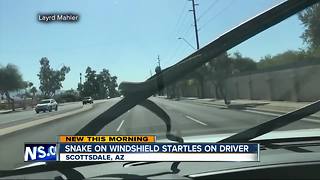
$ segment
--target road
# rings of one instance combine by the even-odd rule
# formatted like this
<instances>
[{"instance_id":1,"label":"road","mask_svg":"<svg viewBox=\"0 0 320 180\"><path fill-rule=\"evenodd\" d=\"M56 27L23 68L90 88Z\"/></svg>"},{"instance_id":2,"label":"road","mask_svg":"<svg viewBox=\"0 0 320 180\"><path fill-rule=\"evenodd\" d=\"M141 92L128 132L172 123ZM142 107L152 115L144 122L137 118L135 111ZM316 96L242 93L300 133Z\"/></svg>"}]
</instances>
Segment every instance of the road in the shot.
<instances>
[{"instance_id":1,"label":"road","mask_svg":"<svg viewBox=\"0 0 320 180\"><path fill-rule=\"evenodd\" d=\"M154 97L150 99L155 102L168 113L171 118L173 131L184 136L203 134L213 134L220 133L237 132L274 118L270 115L252 113L238 110L223 109L201 105L183 101L173 101ZM0 169L10 169L25 165L23 162L23 148L24 142L55 142L58 135L73 135L91 120L120 100L120 98L114 98L102 103L94 104L91 110L58 120L44 124L8 135L0 137ZM165 124L157 117L149 111L140 106L136 106L109 124L100 131L98 135L124 135L153 134L163 136L166 129ZM299 121L280 129L283 130L309 128L318 128L320 124L316 122Z\"/></svg>"},{"instance_id":2,"label":"road","mask_svg":"<svg viewBox=\"0 0 320 180\"><path fill-rule=\"evenodd\" d=\"M31 109L23 111L19 111L7 113L0 114L0 128L8 127L13 125L33 120L40 119L46 117L52 116L56 114L59 114L76 109L78 109L82 107L82 103L80 102L70 102L72 103L67 103L59 104L58 108L58 112L54 111L48 113L44 113L40 112L38 115L33 109Z\"/></svg>"}]
</instances>

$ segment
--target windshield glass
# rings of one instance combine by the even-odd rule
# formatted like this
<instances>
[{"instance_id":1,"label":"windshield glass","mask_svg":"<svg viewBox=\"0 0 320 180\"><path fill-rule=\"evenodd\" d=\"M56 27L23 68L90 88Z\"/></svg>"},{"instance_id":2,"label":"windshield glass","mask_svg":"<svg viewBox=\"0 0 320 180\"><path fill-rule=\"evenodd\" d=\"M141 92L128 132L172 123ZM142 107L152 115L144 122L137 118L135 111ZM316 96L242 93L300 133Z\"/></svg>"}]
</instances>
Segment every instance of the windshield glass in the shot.
<instances>
[{"instance_id":1,"label":"windshield glass","mask_svg":"<svg viewBox=\"0 0 320 180\"><path fill-rule=\"evenodd\" d=\"M52 102L49 100L43 100L39 103L42 104L46 104Z\"/></svg>"},{"instance_id":2,"label":"windshield glass","mask_svg":"<svg viewBox=\"0 0 320 180\"><path fill-rule=\"evenodd\" d=\"M282 2L281 0L259 0L255 1L239 0L195 0L198 5L192 6L192 1L183 0L179 1L120 0L106 1L97 0L85 1L35 1L0 0L0 7L0 133L0 143L7 145L0 147L0 169L13 169L25 164L21 151L25 142L56 142L57 135L73 135L90 122L111 107L125 98L126 94L118 87L121 82L142 82L166 69L207 45L227 31L260 13ZM224 134L229 136L305 106L320 99L320 28L320 6L318 4L289 18L210 60L204 65L191 71L184 77L153 94L149 99L154 102L170 116L172 132L183 137L197 137L202 135L217 136ZM97 135L156 135L159 140L166 139L166 124L156 115L144 107L137 105L102 128ZM291 130L311 129L319 127L320 113L317 113L277 130L281 132ZM53 98L59 105L54 104L45 112L37 111L36 104L51 103L47 98ZM33 123L32 127L25 128L21 126L36 120L38 124ZM14 128L18 133L12 133L10 129ZM132 96L140 97L138 93ZM91 102L84 101L92 98ZM48 118L54 119L49 123Z\"/></svg>"}]
</instances>

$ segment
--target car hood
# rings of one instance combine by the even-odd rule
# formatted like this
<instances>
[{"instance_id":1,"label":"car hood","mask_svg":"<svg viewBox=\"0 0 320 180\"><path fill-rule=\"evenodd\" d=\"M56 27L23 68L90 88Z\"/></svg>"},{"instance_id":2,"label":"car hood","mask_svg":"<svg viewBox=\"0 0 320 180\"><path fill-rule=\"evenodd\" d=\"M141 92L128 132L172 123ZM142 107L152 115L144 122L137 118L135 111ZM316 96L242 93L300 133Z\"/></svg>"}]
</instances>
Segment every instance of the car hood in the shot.
<instances>
[{"instance_id":1,"label":"car hood","mask_svg":"<svg viewBox=\"0 0 320 180\"><path fill-rule=\"evenodd\" d=\"M102 178L118 177L119 174L130 174L136 176L140 176L144 177L147 176L151 179L182 179L189 175L215 171L221 171L231 169L244 168L260 166L265 166L286 163L290 163L320 160L320 146L315 146L312 153L299 153L287 150L288 149L269 149L261 151L260 162L184 162L180 163L179 168L180 172L176 174L171 172L170 168L173 162L160 162L151 164L137 163L127 163L121 162L109 163L84 167L74 168L87 178L97 177ZM299 137L311 137L320 136L320 129L304 129L302 130L278 131L274 131L259 137L253 140L258 140L277 139ZM234 134L216 134L214 135L205 135L184 137L185 142L216 142ZM165 142L168 140L160 140L157 142Z\"/></svg>"}]
</instances>

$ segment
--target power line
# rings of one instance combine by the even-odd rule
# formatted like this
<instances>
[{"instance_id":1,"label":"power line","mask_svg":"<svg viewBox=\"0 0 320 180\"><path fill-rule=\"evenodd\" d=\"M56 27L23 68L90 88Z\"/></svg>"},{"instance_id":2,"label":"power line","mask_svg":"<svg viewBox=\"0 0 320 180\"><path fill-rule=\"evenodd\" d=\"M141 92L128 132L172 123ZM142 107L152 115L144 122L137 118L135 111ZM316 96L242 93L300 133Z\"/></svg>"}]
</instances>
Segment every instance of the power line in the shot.
<instances>
[{"instance_id":1,"label":"power line","mask_svg":"<svg viewBox=\"0 0 320 180\"><path fill-rule=\"evenodd\" d=\"M180 49L179 50L176 54L176 57L179 58L181 57L179 56L185 56L186 52L191 50L190 49L188 46L184 46Z\"/></svg>"},{"instance_id":2,"label":"power line","mask_svg":"<svg viewBox=\"0 0 320 180\"><path fill-rule=\"evenodd\" d=\"M181 29L184 25L186 23L184 23L187 18L188 13L187 12L189 11L186 11L187 3L189 1L185 0L185 2L181 12L179 16L178 20L176 24L176 28L173 30L177 29L176 30L177 35L181 30Z\"/></svg>"},{"instance_id":3,"label":"power line","mask_svg":"<svg viewBox=\"0 0 320 180\"><path fill-rule=\"evenodd\" d=\"M192 29L193 25L190 25L189 28L185 28L185 30L182 34L181 32L181 36L185 37L188 33L189 34Z\"/></svg>"},{"instance_id":4,"label":"power line","mask_svg":"<svg viewBox=\"0 0 320 180\"><path fill-rule=\"evenodd\" d=\"M181 25L186 17L187 14L185 10L186 10L187 1L185 1L185 2L182 9L181 10L180 15L179 13L179 17L174 27L171 32L170 35L173 34L175 34L173 33L177 30L180 30L178 29L182 26L178 26ZM185 12L184 15L183 17L183 12Z\"/></svg>"},{"instance_id":5,"label":"power line","mask_svg":"<svg viewBox=\"0 0 320 180\"><path fill-rule=\"evenodd\" d=\"M186 47L183 42L182 44L180 40L180 42L178 45L179 45L170 58L169 61L165 61L166 63L170 63L177 58L183 54L189 49L187 45ZM190 33L192 29L193 26L191 24L190 26L184 34L183 37L188 40L192 38L193 33Z\"/></svg>"},{"instance_id":6,"label":"power line","mask_svg":"<svg viewBox=\"0 0 320 180\"><path fill-rule=\"evenodd\" d=\"M182 40L187 44L193 49L196 50L193 46L193 45L190 44L186 39L182 37L183 38L180 37L177 39Z\"/></svg>"},{"instance_id":7,"label":"power line","mask_svg":"<svg viewBox=\"0 0 320 180\"><path fill-rule=\"evenodd\" d=\"M174 48L171 49L174 51L171 51L171 54L167 56L166 61L165 59L164 63L168 63L171 62L176 55L178 50L179 50L180 46L182 46L182 45L181 41L179 41L177 40L178 36L173 38L176 40L174 44L175 45ZM186 27L183 32L181 32L180 36L181 36L185 37L187 33L188 34L192 29L193 25L190 24L187 29Z\"/></svg>"},{"instance_id":8,"label":"power line","mask_svg":"<svg viewBox=\"0 0 320 180\"><path fill-rule=\"evenodd\" d=\"M213 1L213 3L199 16L197 20L199 21L205 14L209 12L209 10L213 8L219 1L220 0L217 0Z\"/></svg>"},{"instance_id":9,"label":"power line","mask_svg":"<svg viewBox=\"0 0 320 180\"><path fill-rule=\"evenodd\" d=\"M185 2L182 9L181 10L180 15L179 13L179 17L174 27L170 33L169 39L168 40L168 44L174 35L174 39L175 39L177 35L181 30L181 29L183 26L185 21L188 14L186 10L187 6L187 2L189 1L185 0ZM176 40L174 44L175 48L172 49L176 49L178 44ZM169 57L169 53L170 54L168 51L167 55L164 56Z\"/></svg>"},{"instance_id":10,"label":"power line","mask_svg":"<svg viewBox=\"0 0 320 180\"><path fill-rule=\"evenodd\" d=\"M178 19L178 22L180 21L181 22L177 32L178 36L180 37L184 37L192 28L191 29L192 25L190 28L185 28L185 31L181 32L180 31L181 27L182 28L187 16L188 15L183 16L182 20L181 18L184 10L185 10L186 4L187 3L185 3L183 8ZM199 49L199 41L198 32L197 21L195 7L199 4L195 4L195 0L188 0L192 2L192 10L188 10L193 12L194 28L195 28L196 40L197 49ZM179 43L174 50L171 56L164 62L170 62L172 61L174 57L176 57L177 52L181 45L181 43ZM178 26L179 23L177 23ZM177 38L179 38L178 37L174 37ZM186 0L185 2L187 2Z\"/></svg>"},{"instance_id":11,"label":"power line","mask_svg":"<svg viewBox=\"0 0 320 180\"><path fill-rule=\"evenodd\" d=\"M185 14L185 15L181 21L180 26L180 27L177 32L177 37L174 37L175 39L179 37L183 37L191 31L189 30L192 30L193 25L190 25L190 27L184 28L184 31L181 31L182 26L183 28L184 23L187 18L187 14ZM177 52L180 48L181 45L183 45L179 42L176 47L175 47L173 52L165 62L170 62L172 61L174 57L176 57ZM185 8L182 9L185 10ZM189 1L184 1L187 2ZM192 9L191 11L193 11ZM185 12L187 12L186 10Z\"/></svg>"},{"instance_id":12,"label":"power line","mask_svg":"<svg viewBox=\"0 0 320 180\"><path fill-rule=\"evenodd\" d=\"M181 46L182 48L181 44L182 44L179 40L179 43L175 44L178 46L175 46L174 51L172 51L171 57L170 55L168 59L167 57L167 60L163 63L168 63L172 62L172 61L176 55L178 50L180 49Z\"/></svg>"},{"instance_id":13,"label":"power line","mask_svg":"<svg viewBox=\"0 0 320 180\"><path fill-rule=\"evenodd\" d=\"M231 0L233 1L230 1L230 3L222 9L207 21L198 29L201 30L213 20L216 18L224 12L229 8L230 8L232 4L233 4L235 0Z\"/></svg>"},{"instance_id":14,"label":"power line","mask_svg":"<svg viewBox=\"0 0 320 180\"><path fill-rule=\"evenodd\" d=\"M184 5L181 11L177 22L175 26L175 27L179 27L178 26L181 20L183 13L183 11L184 13L186 8L187 2L186 0L184 4ZM185 17L185 16L184 15L184 17Z\"/></svg>"},{"instance_id":15,"label":"power line","mask_svg":"<svg viewBox=\"0 0 320 180\"><path fill-rule=\"evenodd\" d=\"M186 23L185 23L188 18L186 17L188 17L188 13L187 12L189 11L184 11L187 13L183 16L183 20L182 18L179 28L178 26L176 33L177 32L178 35L182 30L182 29Z\"/></svg>"},{"instance_id":16,"label":"power line","mask_svg":"<svg viewBox=\"0 0 320 180\"><path fill-rule=\"evenodd\" d=\"M168 57L166 61L163 62L165 63L169 63L173 61L176 56L178 51L182 49L179 48L181 48L183 44L182 45L181 41L175 41L178 42L174 45L176 45L175 48L172 49L175 51L172 51L171 55ZM186 30L183 34L184 38L192 29L192 27L191 24L189 28L186 28Z\"/></svg>"}]
</instances>

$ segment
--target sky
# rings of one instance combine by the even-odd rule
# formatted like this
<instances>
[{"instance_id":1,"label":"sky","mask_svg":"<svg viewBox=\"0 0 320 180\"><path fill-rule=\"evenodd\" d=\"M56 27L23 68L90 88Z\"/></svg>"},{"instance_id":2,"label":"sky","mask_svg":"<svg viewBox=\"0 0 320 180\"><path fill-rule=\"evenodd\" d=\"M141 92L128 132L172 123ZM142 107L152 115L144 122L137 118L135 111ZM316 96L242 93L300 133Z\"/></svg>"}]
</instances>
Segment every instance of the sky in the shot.
<instances>
[{"instance_id":1,"label":"sky","mask_svg":"<svg viewBox=\"0 0 320 180\"><path fill-rule=\"evenodd\" d=\"M99 72L104 68L109 69L110 73L118 77L118 83L125 81L140 82L150 77L150 73L154 74L154 69L157 64L157 56L159 55L162 69L174 64L194 52L194 49L178 37L182 37L194 47L196 46L192 12L190 12L191 6L191 1L185 0L57 0L28 0L24 1L12 0L0 0L0 65L14 64L19 68L24 80L33 82L39 88L39 81L37 74L40 69L39 59L46 56L54 69L60 68L64 65L69 66L71 70L63 83L63 89L77 88L80 73L84 74L88 66ZM196 9L198 23L200 47L204 46L226 31L246 20L281 2L277 0L195 0L198 5ZM304 29L296 15L233 48L230 52L239 51L242 55L252 58L257 61L266 55L274 55L290 49L295 50L305 47L300 37ZM51 12L67 13L71 12L80 15L80 20L76 23L42 23L38 21L38 13L53 13Z\"/></svg>"}]
</instances>

